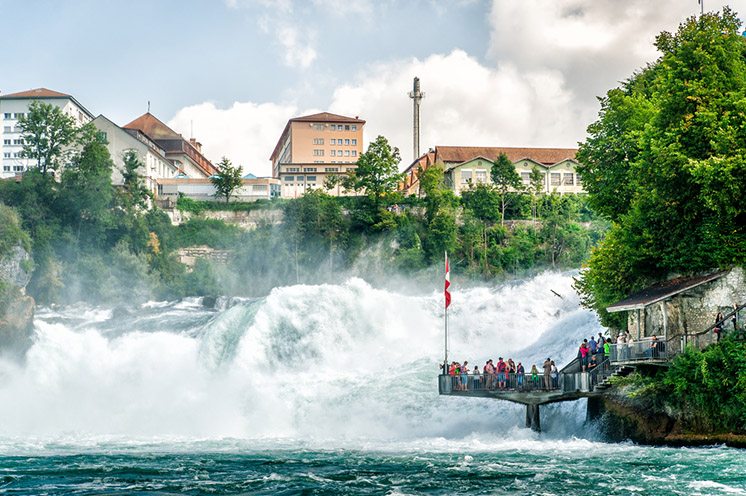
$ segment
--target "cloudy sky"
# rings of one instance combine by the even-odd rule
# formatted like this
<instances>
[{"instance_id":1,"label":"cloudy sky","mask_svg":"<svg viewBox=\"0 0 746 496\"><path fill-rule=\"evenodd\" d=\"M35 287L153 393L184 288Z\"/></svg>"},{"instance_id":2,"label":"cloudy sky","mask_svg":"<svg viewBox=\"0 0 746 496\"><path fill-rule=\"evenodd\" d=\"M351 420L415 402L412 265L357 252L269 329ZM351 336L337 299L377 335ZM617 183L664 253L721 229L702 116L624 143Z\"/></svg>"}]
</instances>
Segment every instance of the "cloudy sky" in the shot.
<instances>
[{"instance_id":1,"label":"cloudy sky","mask_svg":"<svg viewBox=\"0 0 746 496\"><path fill-rule=\"evenodd\" d=\"M575 146L598 111L597 97L658 56L651 43L658 31L675 29L683 19L700 11L696 0L137 0L0 0L0 16L6 29L0 76L0 92L8 93L40 86L72 94L94 114L102 113L121 125L144 113L150 100L152 113L186 136L192 132L203 143L205 154L216 162L224 155L258 175L270 174L269 156L288 118L324 110L367 119L366 140L382 134L402 150L402 168L412 161L412 104L407 95L414 76L420 76L423 92L421 149L443 144L507 146ZM726 2L745 19L746 0L728 2L705 0L705 11L720 9Z\"/></svg>"}]
</instances>

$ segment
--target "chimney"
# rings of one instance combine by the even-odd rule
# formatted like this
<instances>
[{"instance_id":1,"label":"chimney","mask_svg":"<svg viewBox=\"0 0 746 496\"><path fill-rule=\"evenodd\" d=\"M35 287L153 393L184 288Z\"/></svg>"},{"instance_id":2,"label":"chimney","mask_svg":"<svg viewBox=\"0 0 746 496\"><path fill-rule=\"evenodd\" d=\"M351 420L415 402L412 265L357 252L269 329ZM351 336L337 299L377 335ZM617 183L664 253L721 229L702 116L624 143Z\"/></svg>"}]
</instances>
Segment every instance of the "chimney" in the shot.
<instances>
[{"instance_id":1,"label":"chimney","mask_svg":"<svg viewBox=\"0 0 746 496\"><path fill-rule=\"evenodd\" d=\"M192 146L199 152L201 153L201 143L197 142L195 138L190 138L189 141Z\"/></svg>"}]
</instances>

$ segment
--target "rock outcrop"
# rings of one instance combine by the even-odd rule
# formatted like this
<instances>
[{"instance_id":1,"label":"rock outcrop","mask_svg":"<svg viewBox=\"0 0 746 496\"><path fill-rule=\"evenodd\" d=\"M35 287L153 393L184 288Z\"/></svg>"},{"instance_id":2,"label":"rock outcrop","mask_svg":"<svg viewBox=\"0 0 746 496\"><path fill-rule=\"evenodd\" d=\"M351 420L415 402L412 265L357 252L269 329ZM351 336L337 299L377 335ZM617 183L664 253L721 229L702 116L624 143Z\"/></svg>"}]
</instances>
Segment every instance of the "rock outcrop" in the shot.
<instances>
[{"instance_id":1,"label":"rock outcrop","mask_svg":"<svg viewBox=\"0 0 746 496\"><path fill-rule=\"evenodd\" d=\"M35 303L33 298L25 294L25 288L31 277L32 259L23 246L19 243L0 259L0 352L20 355L24 353L31 344Z\"/></svg>"}]
</instances>

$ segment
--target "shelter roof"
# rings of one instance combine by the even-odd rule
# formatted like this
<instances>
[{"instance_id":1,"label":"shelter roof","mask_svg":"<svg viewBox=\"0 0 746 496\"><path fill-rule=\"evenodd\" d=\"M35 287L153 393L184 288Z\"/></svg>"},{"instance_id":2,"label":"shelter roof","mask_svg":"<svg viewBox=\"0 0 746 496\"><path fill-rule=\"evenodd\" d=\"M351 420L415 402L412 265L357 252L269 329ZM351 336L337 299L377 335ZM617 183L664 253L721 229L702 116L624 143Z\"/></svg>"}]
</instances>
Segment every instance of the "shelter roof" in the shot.
<instances>
[{"instance_id":1,"label":"shelter roof","mask_svg":"<svg viewBox=\"0 0 746 496\"><path fill-rule=\"evenodd\" d=\"M722 277L728 273L728 271L719 271L703 275L692 277L681 277L657 283L643 290L633 294L622 300L606 308L606 310L611 313L641 309L692 289L703 284L713 281Z\"/></svg>"},{"instance_id":2,"label":"shelter roof","mask_svg":"<svg viewBox=\"0 0 746 496\"><path fill-rule=\"evenodd\" d=\"M305 116L297 117L290 119L290 122L332 122L355 123L363 124L366 122L358 118L353 118L327 112L322 112Z\"/></svg>"}]
</instances>

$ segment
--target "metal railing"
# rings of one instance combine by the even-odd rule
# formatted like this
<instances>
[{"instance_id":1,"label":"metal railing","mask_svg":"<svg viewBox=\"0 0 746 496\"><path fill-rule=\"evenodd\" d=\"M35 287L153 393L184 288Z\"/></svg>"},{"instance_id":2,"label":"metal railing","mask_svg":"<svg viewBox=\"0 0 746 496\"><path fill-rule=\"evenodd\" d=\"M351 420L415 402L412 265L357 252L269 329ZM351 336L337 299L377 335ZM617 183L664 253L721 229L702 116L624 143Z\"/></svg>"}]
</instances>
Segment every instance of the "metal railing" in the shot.
<instances>
[{"instance_id":1,"label":"metal railing","mask_svg":"<svg viewBox=\"0 0 746 496\"><path fill-rule=\"evenodd\" d=\"M651 338L642 338L644 339L628 343L612 344L610 358L611 362L630 362L643 361L666 360L671 357L669 351L670 347L670 343L662 340L654 340Z\"/></svg>"},{"instance_id":2,"label":"metal railing","mask_svg":"<svg viewBox=\"0 0 746 496\"><path fill-rule=\"evenodd\" d=\"M560 374L555 374L555 378L551 376L545 378L543 373L535 374L497 373L499 374L485 374L439 375L439 389L441 393L476 392L483 391L506 392L523 392L556 390L560 388ZM548 378L548 384L544 383Z\"/></svg>"},{"instance_id":3,"label":"metal railing","mask_svg":"<svg viewBox=\"0 0 746 496\"><path fill-rule=\"evenodd\" d=\"M736 306L733 310L726 314L723 318L704 330L696 333L685 334L681 337L684 342L682 349L689 345L700 350L718 341L718 336L714 331L715 328L720 329L720 337L733 333L745 333L744 329L739 327L739 323L743 322L740 313L746 308L746 304L742 304Z\"/></svg>"}]
</instances>

